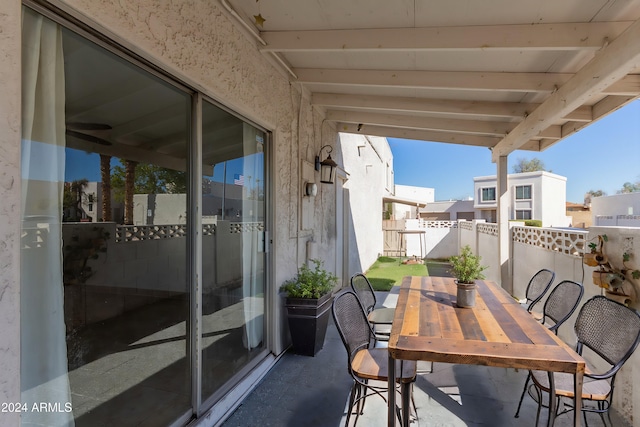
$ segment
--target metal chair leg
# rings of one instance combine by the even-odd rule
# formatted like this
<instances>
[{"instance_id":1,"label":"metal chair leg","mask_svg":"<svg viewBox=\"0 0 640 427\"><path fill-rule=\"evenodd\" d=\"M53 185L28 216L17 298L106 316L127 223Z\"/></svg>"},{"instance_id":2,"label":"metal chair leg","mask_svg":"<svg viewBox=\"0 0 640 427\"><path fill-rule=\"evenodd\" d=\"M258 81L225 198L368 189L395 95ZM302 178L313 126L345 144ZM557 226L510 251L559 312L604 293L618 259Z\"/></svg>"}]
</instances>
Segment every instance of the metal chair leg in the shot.
<instances>
[{"instance_id":1,"label":"metal chair leg","mask_svg":"<svg viewBox=\"0 0 640 427\"><path fill-rule=\"evenodd\" d=\"M349 399L349 402L347 411L347 415L345 423L345 427L348 427L351 414L352 413L355 399L355 396L357 392L356 389L358 388L358 384L354 381L351 391Z\"/></svg>"}]
</instances>

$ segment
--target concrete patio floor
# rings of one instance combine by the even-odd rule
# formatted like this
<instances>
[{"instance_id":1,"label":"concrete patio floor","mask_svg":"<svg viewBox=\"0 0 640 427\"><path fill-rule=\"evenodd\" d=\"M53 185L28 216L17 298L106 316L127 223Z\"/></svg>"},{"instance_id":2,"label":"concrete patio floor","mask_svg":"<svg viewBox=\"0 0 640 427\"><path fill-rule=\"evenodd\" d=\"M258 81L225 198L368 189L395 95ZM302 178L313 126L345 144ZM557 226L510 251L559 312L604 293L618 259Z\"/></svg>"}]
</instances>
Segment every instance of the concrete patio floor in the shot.
<instances>
[{"instance_id":1,"label":"concrete patio floor","mask_svg":"<svg viewBox=\"0 0 640 427\"><path fill-rule=\"evenodd\" d=\"M352 381L347 371L345 350L334 324L330 321L323 349L314 357L300 356L290 351L284 355L251 394L224 423L223 427L274 426L336 427L345 425L348 398ZM430 364L420 363L418 377L414 387L414 396L419 418L411 423L411 427L436 426L534 426L537 405L530 396L525 397L519 418L513 418L527 373L522 370L466 365L455 365L438 363L433 366L433 372L429 372ZM387 415L385 402L377 396L368 397L364 413L358 420L357 425L364 427L386 425ZM556 419L555 427L572 426L572 412ZM631 427L612 411L613 427ZM589 414L589 425L601 426L602 422L597 415ZM388 294L384 305L391 305L395 303L393 294ZM546 425L546 413L543 409L539 425ZM350 424L354 421L353 415Z\"/></svg>"}]
</instances>

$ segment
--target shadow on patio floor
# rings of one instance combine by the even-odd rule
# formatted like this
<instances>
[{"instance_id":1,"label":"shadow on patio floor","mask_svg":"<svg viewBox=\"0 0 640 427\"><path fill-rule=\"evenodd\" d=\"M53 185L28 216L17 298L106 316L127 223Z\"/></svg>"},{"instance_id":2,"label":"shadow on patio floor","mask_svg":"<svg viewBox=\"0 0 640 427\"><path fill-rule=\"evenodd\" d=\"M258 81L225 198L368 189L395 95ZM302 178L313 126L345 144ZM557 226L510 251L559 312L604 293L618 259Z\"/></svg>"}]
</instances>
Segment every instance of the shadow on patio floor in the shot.
<instances>
[{"instance_id":1,"label":"shadow on patio floor","mask_svg":"<svg viewBox=\"0 0 640 427\"><path fill-rule=\"evenodd\" d=\"M315 357L299 356L290 351L285 354L251 394L222 426L224 427L271 426L339 427L344 425L346 410L351 383L346 364L346 352L332 320L328 328L324 347ZM468 365L435 364L431 373L429 364L420 362L418 368L420 372L414 387L414 394L419 418L411 423L411 427L436 426L474 426L507 427L534 426L537 405L529 396L525 397L519 418L513 418L527 373L521 370ZM385 426L387 418L385 401L373 395L367 401L364 414L360 416L357 425L362 427ZM556 419L555 427L572 426L572 412ZM385 305L393 304L395 294L379 293L379 300L385 301ZM612 413L613 427L631 427L619 418L616 413ZM589 414L590 425L601 427L602 423L597 415ZM546 412L542 411L540 425L546 425Z\"/></svg>"}]
</instances>

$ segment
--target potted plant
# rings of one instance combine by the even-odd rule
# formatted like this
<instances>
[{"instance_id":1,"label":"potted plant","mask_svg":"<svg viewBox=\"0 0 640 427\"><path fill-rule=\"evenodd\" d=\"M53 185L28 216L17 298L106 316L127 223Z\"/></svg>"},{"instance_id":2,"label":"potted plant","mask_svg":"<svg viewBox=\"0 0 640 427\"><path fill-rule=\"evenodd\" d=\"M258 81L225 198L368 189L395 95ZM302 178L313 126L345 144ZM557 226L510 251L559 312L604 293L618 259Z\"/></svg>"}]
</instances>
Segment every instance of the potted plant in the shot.
<instances>
[{"instance_id":1,"label":"potted plant","mask_svg":"<svg viewBox=\"0 0 640 427\"><path fill-rule=\"evenodd\" d=\"M594 267L607 263L607 257L603 253L603 246L604 242L608 240L607 235L598 235L598 243L592 242L588 245L590 252L584 254L583 259L584 264Z\"/></svg>"},{"instance_id":2,"label":"potted plant","mask_svg":"<svg viewBox=\"0 0 640 427\"><path fill-rule=\"evenodd\" d=\"M607 235L597 235L598 243L593 242L588 245L592 253L583 255L585 258L584 263L590 266L598 267L592 273L592 279L594 284L604 289L607 296L616 297L624 297L625 302L629 296L625 289L625 285L630 279L635 280L640 279L640 270L631 268L626 264L631 261L632 253L627 251L622 254L621 267L619 268L612 263L604 252L604 243L609 241ZM592 261L588 255L594 256L594 261Z\"/></svg>"},{"instance_id":3,"label":"potted plant","mask_svg":"<svg viewBox=\"0 0 640 427\"><path fill-rule=\"evenodd\" d=\"M305 264L300 267L296 276L283 283L280 290L286 293L285 305L287 309L289 328L294 349L298 354L312 356L322 349L329 317L332 299L332 292L337 283L337 277L323 268L320 260L312 259L313 269Z\"/></svg>"},{"instance_id":4,"label":"potted plant","mask_svg":"<svg viewBox=\"0 0 640 427\"><path fill-rule=\"evenodd\" d=\"M460 255L450 257L449 261L452 267L452 274L456 277L457 291L457 297L456 304L458 307L465 308L473 307L475 304L476 288L476 280L484 279L482 272L488 267L480 265L481 257L473 254L469 245L465 245L461 250Z\"/></svg>"}]
</instances>

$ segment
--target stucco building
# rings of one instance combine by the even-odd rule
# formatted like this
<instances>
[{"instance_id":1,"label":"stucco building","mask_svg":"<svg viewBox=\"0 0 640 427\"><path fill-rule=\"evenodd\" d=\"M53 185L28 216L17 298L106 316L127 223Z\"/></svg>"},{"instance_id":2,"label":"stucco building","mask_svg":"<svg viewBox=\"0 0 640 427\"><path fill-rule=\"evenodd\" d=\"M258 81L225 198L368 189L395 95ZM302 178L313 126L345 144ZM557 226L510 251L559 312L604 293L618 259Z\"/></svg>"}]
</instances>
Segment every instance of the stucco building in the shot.
<instances>
[{"instance_id":1,"label":"stucco building","mask_svg":"<svg viewBox=\"0 0 640 427\"><path fill-rule=\"evenodd\" d=\"M566 177L544 171L508 174L507 192L509 196L509 220L526 220L533 219L542 221L542 226L549 227L565 227L570 225L571 220L566 215ZM490 222L496 222L497 214L497 180L495 176L474 177L474 208L480 211L480 218Z\"/></svg>"}]
</instances>

